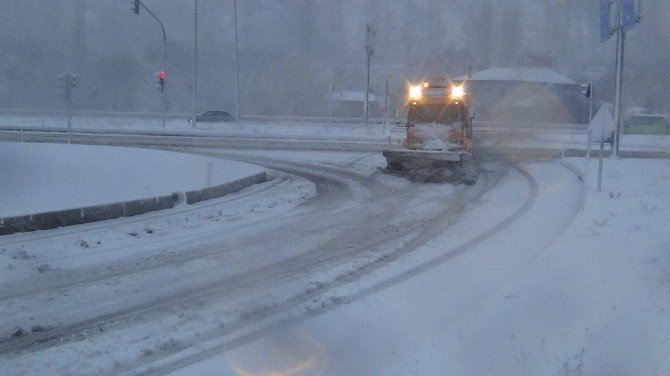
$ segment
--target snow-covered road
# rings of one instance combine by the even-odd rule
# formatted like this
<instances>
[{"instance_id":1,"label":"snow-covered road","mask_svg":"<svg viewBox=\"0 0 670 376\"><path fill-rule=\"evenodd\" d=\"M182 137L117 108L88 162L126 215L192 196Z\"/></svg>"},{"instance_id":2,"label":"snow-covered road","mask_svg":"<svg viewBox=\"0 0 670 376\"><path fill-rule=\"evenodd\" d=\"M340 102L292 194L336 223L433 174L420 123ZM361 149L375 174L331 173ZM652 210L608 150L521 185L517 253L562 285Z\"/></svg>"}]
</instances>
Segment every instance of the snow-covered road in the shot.
<instances>
[{"instance_id":1,"label":"snow-covered road","mask_svg":"<svg viewBox=\"0 0 670 376\"><path fill-rule=\"evenodd\" d=\"M485 162L483 176L474 187L412 183L377 171L384 162L380 155L359 153L219 151L212 149L190 149L194 152L255 163L277 171L275 181L217 200L135 218L0 238L0 261L4 270L0 295L0 369L13 374L162 373L184 367L330 310L424 273L493 240L499 233L525 218L533 208L564 207L556 221L533 232L538 247L559 235L578 207L579 189L576 176L554 162L528 166L500 158ZM529 251L499 277L503 278L522 266ZM476 258L471 270L491 268L484 259ZM449 247L431 246L434 239L447 236ZM491 286L484 284L480 293L485 294Z\"/></svg>"}]
</instances>

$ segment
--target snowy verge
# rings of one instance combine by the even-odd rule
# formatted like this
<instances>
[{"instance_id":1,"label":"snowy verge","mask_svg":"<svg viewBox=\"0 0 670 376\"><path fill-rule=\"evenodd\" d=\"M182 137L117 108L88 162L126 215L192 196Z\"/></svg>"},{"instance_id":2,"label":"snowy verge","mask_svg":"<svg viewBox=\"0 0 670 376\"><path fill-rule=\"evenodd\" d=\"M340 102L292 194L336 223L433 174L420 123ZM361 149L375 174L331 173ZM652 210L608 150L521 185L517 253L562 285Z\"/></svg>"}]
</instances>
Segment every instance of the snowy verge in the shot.
<instances>
[{"instance_id":1,"label":"snowy verge","mask_svg":"<svg viewBox=\"0 0 670 376\"><path fill-rule=\"evenodd\" d=\"M185 199L189 204L227 194L265 180L265 170L261 167L243 163L163 151L110 147L71 145L11 143L0 143L0 169L3 175L0 185L3 194L0 198L0 234L12 230L43 229L139 214L174 206L180 200Z\"/></svg>"},{"instance_id":2,"label":"snowy verge","mask_svg":"<svg viewBox=\"0 0 670 376\"><path fill-rule=\"evenodd\" d=\"M500 374L569 375L631 374L664 375L670 373L670 322L667 311L670 307L670 234L667 224L670 213L670 201L665 198L670 187L670 163L660 160L606 160L602 193L589 189L585 211L580 212L563 236L523 273L506 285L479 310L460 323L462 329L453 334L463 340L456 355L476 352L484 356L464 358L461 369L468 374L496 373ZM590 168L589 185L594 187L597 165Z\"/></svg>"}]
</instances>

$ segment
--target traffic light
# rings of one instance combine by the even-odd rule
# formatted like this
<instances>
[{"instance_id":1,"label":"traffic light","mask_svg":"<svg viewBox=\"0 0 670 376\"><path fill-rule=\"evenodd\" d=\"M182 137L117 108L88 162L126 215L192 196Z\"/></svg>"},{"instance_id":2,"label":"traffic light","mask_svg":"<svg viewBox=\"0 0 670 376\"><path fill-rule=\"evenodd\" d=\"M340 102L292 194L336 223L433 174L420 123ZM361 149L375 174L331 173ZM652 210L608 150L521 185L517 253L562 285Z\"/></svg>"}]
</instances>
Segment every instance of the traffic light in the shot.
<instances>
[{"instance_id":1,"label":"traffic light","mask_svg":"<svg viewBox=\"0 0 670 376\"><path fill-rule=\"evenodd\" d=\"M140 0L133 0L133 8L131 9L134 13L139 14L140 10Z\"/></svg>"},{"instance_id":2,"label":"traffic light","mask_svg":"<svg viewBox=\"0 0 670 376\"><path fill-rule=\"evenodd\" d=\"M75 74L70 74L70 86L71 88L77 86L79 82L79 76Z\"/></svg>"},{"instance_id":3,"label":"traffic light","mask_svg":"<svg viewBox=\"0 0 670 376\"><path fill-rule=\"evenodd\" d=\"M164 90L165 81L166 75L165 71L160 71L158 74L158 81L160 85L160 89L162 93Z\"/></svg>"}]
</instances>

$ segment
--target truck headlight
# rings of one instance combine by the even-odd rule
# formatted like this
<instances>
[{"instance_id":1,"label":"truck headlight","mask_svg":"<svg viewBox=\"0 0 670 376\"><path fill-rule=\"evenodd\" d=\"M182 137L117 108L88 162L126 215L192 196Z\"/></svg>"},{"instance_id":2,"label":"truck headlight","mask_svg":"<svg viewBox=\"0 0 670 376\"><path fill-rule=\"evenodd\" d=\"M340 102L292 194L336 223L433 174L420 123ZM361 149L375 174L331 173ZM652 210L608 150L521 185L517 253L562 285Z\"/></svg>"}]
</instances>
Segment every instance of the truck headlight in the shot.
<instances>
[{"instance_id":1,"label":"truck headlight","mask_svg":"<svg viewBox=\"0 0 670 376\"><path fill-rule=\"evenodd\" d=\"M410 98L414 100L421 98L422 94L422 86L420 85L416 85L418 86L410 86L409 93Z\"/></svg>"},{"instance_id":2,"label":"truck headlight","mask_svg":"<svg viewBox=\"0 0 670 376\"><path fill-rule=\"evenodd\" d=\"M455 84L452 88L451 94L453 99L458 99L464 96L464 87L462 86L455 86Z\"/></svg>"}]
</instances>

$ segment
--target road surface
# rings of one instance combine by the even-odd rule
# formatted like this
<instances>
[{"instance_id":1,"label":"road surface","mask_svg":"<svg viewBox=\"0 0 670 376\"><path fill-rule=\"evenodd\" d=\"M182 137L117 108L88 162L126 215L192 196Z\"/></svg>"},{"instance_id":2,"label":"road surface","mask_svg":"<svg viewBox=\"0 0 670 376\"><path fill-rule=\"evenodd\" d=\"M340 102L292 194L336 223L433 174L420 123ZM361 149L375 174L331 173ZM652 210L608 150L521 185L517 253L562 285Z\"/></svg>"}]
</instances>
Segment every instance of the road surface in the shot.
<instances>
[{"instance_id":1,"label":"road surface","mask_svg":"<svg viewBox=\"0 0 670 376\"><path fill-rule=\"evenodd\" d=\"M161 374L193 364L339 306L389 288L469 252L518 221L541 200L568 199L573 213L579 200L579 185L575 175L553 162L548 162L564 181L561 195L541 190L531 169L498 153L490 153L482 163L483 173L475 186L416 184L379 172L383 160L378 153L330 153L247 151L193 146L181 150L259 164L274 171L272 182L211 202L135 218L0 238L0 251L9 261L2 267L11 268L0 290L0 370L36 374L70 373L135 374ZM406 263L434 238L451 231L460 234L458 240L438 252ZM461 232L462 219L475 208L496 205L488 219ZM548 230L550 237L559 235L564 219ZM503 205L491 197L509 197Z\"/></svg>"}]
</instances>

